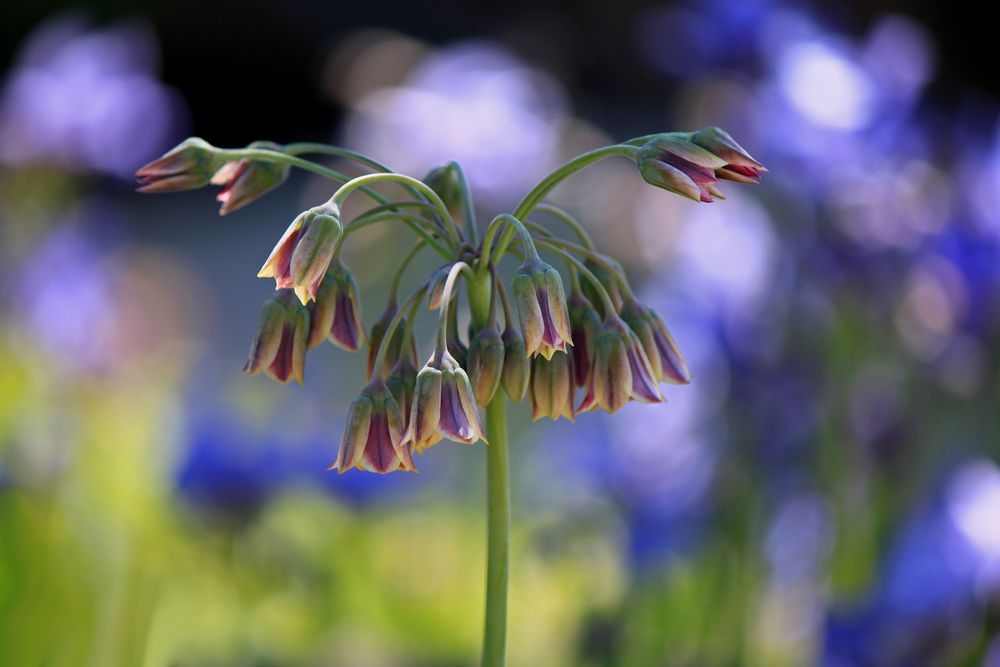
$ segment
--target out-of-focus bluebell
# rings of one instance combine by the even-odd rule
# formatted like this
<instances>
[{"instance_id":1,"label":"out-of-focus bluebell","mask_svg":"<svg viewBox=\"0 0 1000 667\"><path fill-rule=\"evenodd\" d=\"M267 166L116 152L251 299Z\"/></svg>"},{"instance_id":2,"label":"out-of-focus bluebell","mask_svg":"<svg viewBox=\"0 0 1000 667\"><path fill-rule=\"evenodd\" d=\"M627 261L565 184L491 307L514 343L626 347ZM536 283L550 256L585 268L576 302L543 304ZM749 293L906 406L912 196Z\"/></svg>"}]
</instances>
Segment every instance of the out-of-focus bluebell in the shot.
<instances>
[{"instance_id":1,"label":"out-of-focus bluebell","mask_svg":"<svg viewBox=\"0 0 1000 667\"><path fill-rule=\"evenodd\" d=\"M0 93L0 160L9 163L55 162L66 167L100 171L128 178L147 157L158 152L177 134L185 108L178 95L157 80L157 49L155 36L145 23L134 21L94 30L84 18L70 14L59 16L41 25L25 43Z\"/></svg>"}]
</instances>

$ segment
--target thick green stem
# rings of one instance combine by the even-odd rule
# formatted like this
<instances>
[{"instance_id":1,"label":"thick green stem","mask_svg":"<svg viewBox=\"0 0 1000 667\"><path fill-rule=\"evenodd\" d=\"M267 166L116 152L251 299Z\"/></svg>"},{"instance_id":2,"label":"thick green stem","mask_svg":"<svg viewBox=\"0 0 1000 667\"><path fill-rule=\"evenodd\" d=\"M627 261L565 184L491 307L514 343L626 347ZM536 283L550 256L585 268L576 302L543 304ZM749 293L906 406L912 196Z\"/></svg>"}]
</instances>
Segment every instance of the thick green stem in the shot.
<instances>
[{"instance_id":1,"label":"thick green stem","mask_svg":"<svg viewBox=\"0 0 1000 667\"><path fill-rule=\"evenodd\" d=\"M487 436L489 440L487 447L487 563L485 612L482 667L506 667L507 614L510 529L510 500L509 465L505 395L499 390L487 407Z\"/></svg>"}]
</instances>

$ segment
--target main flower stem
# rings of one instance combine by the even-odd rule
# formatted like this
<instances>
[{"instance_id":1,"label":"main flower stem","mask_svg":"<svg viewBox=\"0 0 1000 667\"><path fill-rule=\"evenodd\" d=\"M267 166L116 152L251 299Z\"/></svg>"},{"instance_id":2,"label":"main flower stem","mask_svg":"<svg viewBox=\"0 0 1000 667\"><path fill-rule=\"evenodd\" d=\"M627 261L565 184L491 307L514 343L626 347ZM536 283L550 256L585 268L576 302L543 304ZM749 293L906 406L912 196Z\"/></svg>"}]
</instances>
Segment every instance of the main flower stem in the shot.
<instances>
[{"instance_id":1,"label":"main flower stem","mask_svg":"<svg viewBox=\"0 0 1000 667\"><path fill-rule=\"evenodd\" d=\"M486 408L487 447L487 560L485 614L482 653L482 667L506 667L507 612L510 528L511 521L508 446L506 408L506 398L502 390L498 390ZM493 290L491 273L478 273L468 281L469 302L473 323L477 328L485 326L490 317L490 295Z\"/></svg>"},{"instance_id":2,"label":"main flower stem","mask_svg":"<svg viewBox=\"0 0 1000 667\"><path fill-rule=\"evenodd\" d=\"M510 530L510 500L509 467L506 409L506 399L502 391L498 391L487 407L487 435L489 442L487 448L487 524L488 530L485 616L482 661L482 667L506 667L507 610Z\"/></svg>"}]
</instances>

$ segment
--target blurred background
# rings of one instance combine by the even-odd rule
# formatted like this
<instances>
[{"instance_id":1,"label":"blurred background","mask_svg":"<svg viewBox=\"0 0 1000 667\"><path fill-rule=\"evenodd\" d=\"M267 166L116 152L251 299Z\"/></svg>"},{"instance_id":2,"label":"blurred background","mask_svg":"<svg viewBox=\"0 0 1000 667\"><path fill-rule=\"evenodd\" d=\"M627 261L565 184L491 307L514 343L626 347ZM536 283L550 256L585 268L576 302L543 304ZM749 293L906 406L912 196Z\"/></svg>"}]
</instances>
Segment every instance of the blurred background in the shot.
<instances>
[{"instance_id":1,"label":"blurred background","mask_svg":"<svg viewBox=\"0 0 1000 667\"><path fill-rule=\"evenodd\" d=\"M0 29L0 666L206 666L462 667L478 664L484 570L484 448L440 445L421 459L421 475L327 474L348 408L363 380L363 361L326 345L309 354L304 389L239 373L270 285L254 274L293 215L329 196L330 185L302 173L249 208L219 219L209 190L156 198L133 193L133 170L192 133L233 148L257 139L330 141L364 151L414 176L452 158L465 164L484 215L507 210L545 173L576 152L654 131L723 126L771 170L759 187L724 186L727 201L704 206L646 186L627 163L602 162L557 189L553 199L582 217L602 247L624 261L640 292L669 321L695 377L691 386L667 388L668 404L531 425L524 404L513 411L514 518L510 662L512 666L1000 666L1000 86L988 3L732 0L506 3L213 3L15 2ZM363 292L366 326L379 315L391 270L411 245L372 227L346 250Z\"/></svg>"}]
</instances>

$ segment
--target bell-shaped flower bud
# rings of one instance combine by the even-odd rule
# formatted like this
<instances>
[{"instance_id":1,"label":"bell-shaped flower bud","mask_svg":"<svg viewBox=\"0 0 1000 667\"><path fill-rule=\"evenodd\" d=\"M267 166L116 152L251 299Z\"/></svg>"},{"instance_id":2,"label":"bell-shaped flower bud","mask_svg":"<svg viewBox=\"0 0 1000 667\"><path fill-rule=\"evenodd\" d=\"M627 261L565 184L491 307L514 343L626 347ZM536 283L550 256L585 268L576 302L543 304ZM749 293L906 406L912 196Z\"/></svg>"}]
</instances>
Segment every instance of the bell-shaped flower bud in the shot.
<instances>
[{"instance_id":1,"label":"bell-shaped flower bud","mask_svg":"<svg viewBox=\"0 0 1000 667\"><path fill-rule=\"evenodd\" d=\"M390 302L380 317L372 326L368 338L367 372L369 379L375 370L374 366L378 352L392 319L396 316L398 309L396 303ZM402 344L407 319L403 317L395 329L384 358L384 372L388 372L402 356ZM416 354L415 344L411 336L410 343L410 357L416 359Z\"/></svg>"},{"instance_id":2,"label":"bell-shaped flower bud","mask_svg":"<svg viewBox=\"0 0 1000 667\"><path fill-rule=\"evenodd\" d=\"M573 289L568 300L568 307L573 344L572 350L575 386L582 387L586 385L591 371L594 352L594 345L601 326L601 318L589 300L577 289Z\"/></svg>"},{"instance_id":3,"label":"bell-shaped flower bud","mask_svg":"<svg viewBox=\"0 0 1000 667\"><path fill-rule=\"evenodd\" d=\"M713 197L709 189L720 181L715 174L715 170L726 165L724 160L692 142L688 133L668 133L659 135L641 148L637 163L644 180L651 184L697 201L712 202Z\"/></svg>"},{"instance_id":4,"label":"bell-shaped flower bud","mask_svg":"<svg viewBox=\"0 0 1000 667\"><path fill-rule=\"evenodd\" d=\"M251 345L249 356L243 371L251 376L264 371L269 377L286 384L291 378L302 384L307 342L310 324L309 313L295 298L290 290L281 290L275 297L266 303L261 312L258 330Z\"/></svg>"},{"instance_id":5,"label":"bell-shaped flower bud","mask_svg":"<svg viewBox=\"0 0 1000 667\"><path fill-rule=\"evenodd\" d=\"M274 162L257 159L242 158L225 163L211 178L211 184L223 187L216 198L221 204L220 215L225 215L242 207L282 184L287 180L290 170L290 165L278 162ZM273 142L260 141L249 144L249 148L255 148L280 151L281 147Z\"/></svg>"},{"instance_id":6,"label":"bell-shaped flower bud","mask_svg":"<svg viewBox=\"0 0 1000 667\"><path fill-rule=\"evenodd\" d=\"M449 264L441 267L434 272L430 278L427 296L427 308L432 311L439 309L442 301L446 284L447 278L451 265Z\"/></svg>"},{"instance_id":7,"label":"bell-shaped flower bud","mask_svg":"<svg viewBox=\"0 0 1000 667\"><path fill-rule=\"evenodd\" d=\"M313 318L309 339L309 347L314 347L328 338L336 345L348 351L357 351L364 343L365 338L361 316L360 298L357 286L352 274L341 261L332 262L330 269L319 285L314 303L310 304Z\"/></svg>"},{"instance_id":8,"label":"bell-shaped flower bud","mask_svg":"<svg viewBox=\"0 0 1000 667\"><path fill-rule=\"evenodd\" d=\"M385 382L393 396L396 400L401 410L404 424L404 433L408 426L411 407L416 383L417 371L411 359L404 355L395 364L386 377Z\"/></svg>"},{"instance_id":9,"label":"bell-shaped flower bud","mask_svg":"<svg viewBox=\"0 0 1000 667\"><path fill-rule=\"evenodd\" d=\"M470 341L468 356L468 374L476 400L481 405L487 405L492 399L500 384L504 367L505 344L495 323L490 323L475 334Z\"/></svg>"},{"instance_id":10,"label":"bell-shaped flower bud","mask_svg":"<svg viewBox=\"0 0 1000 667\"><path fill-rule=\"evenodd\" d=\"M641 342L655 377L660 381L672 384L688 384L691 379L690 371L679 348L666 325L654 310L634 300L629 300L622 309L621 317Z\"/></svg>"},{"instance_id":11,"label":"bell-shaped flower bud","mask_svg":"<svg viewBox=\"0 0 1000 667\"><path fill-rule=\"evenodd\" d=\"M502 377L502 385L507 396L515 403L520 403L523 399L527 392L531 376L531 360L527 352L523 337L520 332L515 326L508 324L502 336L502 341L504 345L504 359Z\"/></svg>"},{"instance_id":12,"label":"bell-shaped flower bud","mask_svg":"<svg viewBox=\"0 0 1000 667\"><path fill-rule=\"evenodd\" d=\"M421 452L445 438L464 444L471 444L485 439L468 376L449 353L442 351L434 354L421 371L417 374L406 441L411 443L414 450Z\"/></svg>"},{"instance_id":13,"label":"bell-shaped flower bud","mask_svg":"<svg viewBox=\"0 0 1000 667\"><path fill-rule=\"evenodd\" d=\"M640 340L634 332L619 318L618 320L627 332L629 344L627 348L627 354L632 380L632 387L631 398L636 401L646 403L655 403L666 402L660 391L656 376Z\"/></svg>"},{"instance_id":14,"label":"bell-shaped flower bud","mask_svg":"<svg viewBox=\"0 0 1000 667\"><path fill-rule=\"evenodd\" d=\"M303 304L315 298L320 284L331 263L342 229L339 219L339 208L331 201L299 214L288 227L259 272L258 277L275 279L277 289L293 287Z\"/></svg>"},{"instance_id":15,"label":"bell-shaped flower bud","mask_svg":"<svg viewBox=\"0 0 1000 667\"><path fill-rule=\"evenodd\" d=\"M220 154L219 150L200 138L192 137L182 142L161 157L140 168L136 173L140 192L163 192L178 191L199 188L208 184L213 176L223 165L224 159Z\"/></svg>"},{"instance_id":16,"label":"bell-shaped flower bud","mask_svg":"<svg viewBox=\"0 0 1000 667\"><path fill-rule=\"evenodd\" d=\"M555 420L563 416L571 421L575 420L574 402L573 398L574 382L571 356L564 352L558 352L548 359L538 355L532 360L531 383L532 419L536 421L544 417Z\"/></svg>"},{"instance_id":17,"label":"bell-shaped flower bud","mask_svg":"<svg viewBox=\"0 0 1000 667\"><path fill-rule=\"evenodd\" d=\"M528 353L534 356L540 354L550 360L556 351L565 352L567 343L572 345L567 306L562 281L557 271L536 256L526 260L517 271L514 277L512 287L521 328Z\"/></svg>"},{"instance_id":18,"label":"bell-shaped flower bud","mask_svg":"<svg viewBox=\"0 0 1000 667\"><path fill-rule=\"evenodd\" d=\"M715 169L715 176L723 179L747 183L758 183L762 174L768 171L761 163L756 160L725 131L716 127L709 127L691 134L691 141L718 157L725 162L724 166Z\"/></svg>"},{"instance_id":19,"label":"bell-shaped flower bud","mask_svg":"<svg viewBox=\"0 0 1000 667\"><path fill-rule=\"evenodd\" d=\"M612 317L605 320L595 340L595 352L592 372L588 380L586 394L578 410L583 413L600 407L609 413L614 413L628 403L633 393L633 381L629 356L629 333L619 318Z\"/></svg>"},{"instance_id":20,"label":"bell-shaped flower bud","mask_svg":"<svg viewBox=\"0 0 1000 667\"><path fill-rule=\"evenodd\" d=\"M462 209L462 186L461 179L454 163L450 163L432 169L423 180L441 199L452 216L457 217Z\"/></svg>"},{"instance_id":21,"label":"bell-shaped flower bud","mask_svg":"<svg viewBox=\"0 0 1000 667\"><path fill-rule=\"evenodd\" d=\"M712 127L693 133L667 133L656 136L640 149L637 164L645 180L649 183L700 202L711 202L716 198L722 198L716 186L721 179L752 183L758 182L765 168L753 158L723 130Z\"/></svg>"},{"instance_id":22,"label":"bell-shaped flower bud","mask_svg":"<svg viewBox=\"0 0 1000 667\"><path fill-rule=\"evenodd\" d=\"M383 380L377 378L363 388L360 395L351 405L337 458L331 469L342 473L353 468L384 474L398 470L416 471L409 446L403 441L403 427L400 407Z\"/></svg>"}]
</instances>

